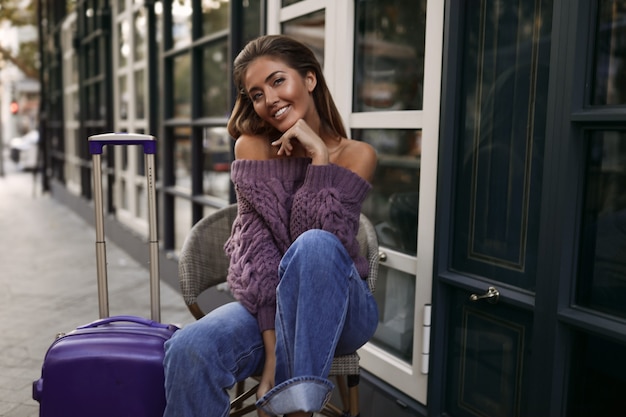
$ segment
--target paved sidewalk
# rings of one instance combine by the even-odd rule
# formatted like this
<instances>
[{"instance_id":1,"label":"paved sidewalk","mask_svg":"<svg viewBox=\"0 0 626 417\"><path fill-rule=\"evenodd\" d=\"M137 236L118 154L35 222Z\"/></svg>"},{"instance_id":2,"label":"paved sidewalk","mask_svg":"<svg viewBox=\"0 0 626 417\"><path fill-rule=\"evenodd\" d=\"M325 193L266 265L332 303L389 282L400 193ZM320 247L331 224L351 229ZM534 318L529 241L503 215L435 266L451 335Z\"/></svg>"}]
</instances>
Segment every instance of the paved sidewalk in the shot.
<instances>
[{"instance_id":1,"label":"paved sidewalk","mask_svg":"<svg viewBox=\"0 0 626 417\"><path fill-rule=\"evenodd\" d=\"M5 176L0 177L0 335L0 416L13 417L38 417L38 403L32 400L32 382L40 377L43 358L56 333L67 331L98 318L95 249L95 231L91 226L48 194L41 193L39 184L34 185L32 173L18 172L10 161L5 160ZM110 300L110 315L130 314L148 317L150 313L148 271L112 243L107 243L107 254ZM161 285L162 321L182 325L193 321L176 289Z\"/></svg>"}]
</instances>

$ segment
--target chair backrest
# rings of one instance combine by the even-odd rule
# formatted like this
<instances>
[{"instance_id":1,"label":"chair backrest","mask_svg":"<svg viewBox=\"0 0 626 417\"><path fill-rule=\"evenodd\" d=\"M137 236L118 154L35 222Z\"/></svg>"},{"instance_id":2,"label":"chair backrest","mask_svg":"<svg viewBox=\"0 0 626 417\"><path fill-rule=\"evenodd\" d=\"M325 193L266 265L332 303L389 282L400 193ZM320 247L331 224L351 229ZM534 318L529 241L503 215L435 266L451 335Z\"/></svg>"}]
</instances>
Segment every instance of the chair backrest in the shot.
<instances>
[{"instance_id":1,"label":"chair backrest","mask_svg":"<svg viewBox=\"0 0 626 417\"><path fill-rule=\"evenodd\" d=\"M190 231L183 245L179 258L178 267L180 287L183 298L190 311L197 320L205 315L196 302L201 293L210 288L226 281L229 263L229 259L224 252L224 246L231 233L232 225L237 214L237 204L232 204L215 212L197 222ZM374 291L378 274L379 256L377 235L373 226L366 216L361 213L359 230L357 238L362 254L369 260L369 274L367 279L370 290Z\"/></svg>"}]
</instances>

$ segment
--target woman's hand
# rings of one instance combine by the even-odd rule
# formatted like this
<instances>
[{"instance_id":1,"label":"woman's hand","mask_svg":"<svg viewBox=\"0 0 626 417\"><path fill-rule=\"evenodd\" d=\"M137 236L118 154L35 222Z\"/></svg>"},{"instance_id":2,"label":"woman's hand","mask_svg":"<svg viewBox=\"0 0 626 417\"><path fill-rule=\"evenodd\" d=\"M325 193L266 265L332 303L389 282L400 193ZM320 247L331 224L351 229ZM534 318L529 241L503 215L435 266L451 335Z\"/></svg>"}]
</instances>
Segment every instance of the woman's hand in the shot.
<instances>
[{"instance_id":1,"label":"woman's hand","mask_svg":"<svg viewBox=\"0 0 626 417\"><path fill-rule=\"evenodd\" d=\"M276 359L275 354L276 336L274 330L267 330L262 333L265 351L265 363L256 395L258 400L262 397L275 386L275 373ZM259 409L257 409L258 417L270 417L265 413Z\"/></svg>"},{"instance_id":2,"label":"woman's hand","mask_svg":"<svg viewBox=\"0 0 626 417\"><path fill-rule=\"evenodd\" d=\"M264 371L258 386L257 393L257 400L261 398L275 386L274 379L274 373L272 372L271 376L267 375L264 367ZM270 417L260 409L257 409L258 417Z\"/></svg>"},{"instance_id":3,"label":"woman's hand","mask_svg":"<svg viewBox=\"0 0 626 417\"><path fill-rule=\"evenodd\" d=\"M312 159L314 165L328 164L328 150L324 142L319 136L303 119L300 119L277 140L271 143L279 148L277 153L280 157L282 155L291 156L294 151L294 146L292 141L297 141L304 150L306 156Z\"/></svg>"}]
</instances>

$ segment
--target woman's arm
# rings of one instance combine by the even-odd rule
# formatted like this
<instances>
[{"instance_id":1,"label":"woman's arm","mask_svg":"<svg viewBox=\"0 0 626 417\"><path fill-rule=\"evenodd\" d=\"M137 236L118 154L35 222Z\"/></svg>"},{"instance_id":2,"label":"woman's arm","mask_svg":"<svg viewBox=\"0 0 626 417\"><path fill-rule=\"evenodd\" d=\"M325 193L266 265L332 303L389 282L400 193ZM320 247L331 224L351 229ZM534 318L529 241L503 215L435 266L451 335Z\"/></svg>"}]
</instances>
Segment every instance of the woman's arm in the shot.
<instances>
[{"instance_id":1,"label":"woman's arm","mask_svg":"<svg viewBox=\"0 0 626 417\"><path fill-rule=\"evenodd\" d=\"M352 171L334 164L322 166L309 166L304 183L294 196L291 212L290 226L291 234L294 239L305 231L312 229L321 229L334 233L345 243L344 238L351 239L356 235L362 203L372 187L367 181Z\"/></svg>"}]
</instances>

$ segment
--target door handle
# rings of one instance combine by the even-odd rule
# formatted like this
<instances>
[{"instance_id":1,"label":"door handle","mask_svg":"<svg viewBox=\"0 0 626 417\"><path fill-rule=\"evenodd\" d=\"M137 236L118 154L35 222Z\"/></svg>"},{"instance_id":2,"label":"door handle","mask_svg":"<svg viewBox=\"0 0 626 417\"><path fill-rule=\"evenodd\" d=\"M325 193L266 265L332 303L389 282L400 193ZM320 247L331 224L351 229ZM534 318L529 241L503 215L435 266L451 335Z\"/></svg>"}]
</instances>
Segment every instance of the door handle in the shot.
<instances>
[{"instance_id":1,"label":"door handle","mask_svg":"<svg viewBox=\"0 0 626 417\"><path fill-rule=\"evenodd\" d=\"M495 287L490 286L485 294L481 295L473 294L470 295L470 300L475 302L481 299L486 299L489 303L494 304L498 303L500 293L499 292Z\"/></svg>"}]
</instances>

